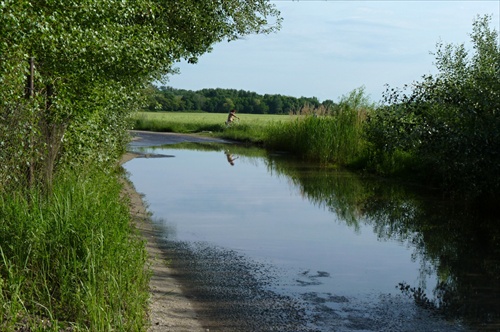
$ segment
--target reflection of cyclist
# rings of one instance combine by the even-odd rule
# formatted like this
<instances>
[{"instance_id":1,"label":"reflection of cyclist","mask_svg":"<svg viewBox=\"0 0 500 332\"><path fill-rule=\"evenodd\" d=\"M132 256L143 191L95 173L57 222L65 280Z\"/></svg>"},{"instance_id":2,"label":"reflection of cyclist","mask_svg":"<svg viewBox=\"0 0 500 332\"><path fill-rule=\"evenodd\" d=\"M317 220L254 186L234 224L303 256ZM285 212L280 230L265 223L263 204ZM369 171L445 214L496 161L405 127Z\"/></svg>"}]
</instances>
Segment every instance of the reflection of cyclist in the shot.
<instances>
[{"instance_id":1,"label":"reflection of cyclist","mask_svg":"<svg viewBox=\"0 0 500 332\"><path fill-rule=\"evenodd\" d=\"M232 165L230 166L234 166L234 160L238 159L238 157L233 157L231 153L229 151L225 151L225 154L227 158L227 161Z\"/></svg>"},{"instance_id":2,"label":"reflection of cyclist","mask_svg":"<svg viewBox=\"0 0 500 332\"><path fill-rule=\"evenodd\" d=\"M237 110L233 109L229 112L228 117L226 123L226 125L228 125L232 124L235 119L239 119L240 118L235 115L236 111Z\"/></svg>"}]
</instances>

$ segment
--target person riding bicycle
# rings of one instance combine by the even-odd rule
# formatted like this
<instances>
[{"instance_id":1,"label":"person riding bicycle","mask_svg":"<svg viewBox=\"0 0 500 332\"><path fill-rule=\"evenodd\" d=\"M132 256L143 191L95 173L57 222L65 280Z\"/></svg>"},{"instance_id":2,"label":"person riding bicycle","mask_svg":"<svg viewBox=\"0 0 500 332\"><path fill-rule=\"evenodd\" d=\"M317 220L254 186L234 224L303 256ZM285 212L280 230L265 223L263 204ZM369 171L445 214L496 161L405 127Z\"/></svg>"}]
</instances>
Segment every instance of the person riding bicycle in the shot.
<instances>
[{"instance_id":1,"label":"person riding bicycle","mask_svg":"<svg viewBox=\"0 0 500 332\"><path fill-rule=\"evenodd\" d=\"M229 125L233 123L235 119L238 119L239 121L239 117L237 117L235 113L237 112L235 111L237 110L233 109L229 112L228 117L226 123L226 125Z\"/></svg>"}]
</instances>

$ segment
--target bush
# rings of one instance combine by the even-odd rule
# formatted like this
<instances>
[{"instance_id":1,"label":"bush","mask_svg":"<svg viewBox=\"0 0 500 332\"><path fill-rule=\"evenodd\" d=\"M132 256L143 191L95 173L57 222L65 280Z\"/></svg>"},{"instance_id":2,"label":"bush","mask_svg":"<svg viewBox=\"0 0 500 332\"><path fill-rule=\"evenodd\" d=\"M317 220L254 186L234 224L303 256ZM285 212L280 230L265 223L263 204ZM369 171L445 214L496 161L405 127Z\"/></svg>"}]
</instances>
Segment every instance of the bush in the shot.
<instances>
[{"instance_id":1,"label":"bush","mask_svg":"<svg viewBox=\"0 0 500 332\"><path fill-rule=\"evenodd\" d=\"M386 105L370 115L366 132L367 137L374 150L372 161L377 165L384 159L391 158L397 153L404 153L411 156L415 168L444 187L475 197L485 195L494 195L500 187L500 134L498 130L500 122L500 51L497 42L499 32L489 29L490 16L475 19L471 36L474 52L471 56L462 44L457 46L438 44L436 55L436 63L439 73L434 76L424 76L423 81L414 83L411 92L407 94L396 89L387 90L385 97Z\"/></svg>"}]
</instances>

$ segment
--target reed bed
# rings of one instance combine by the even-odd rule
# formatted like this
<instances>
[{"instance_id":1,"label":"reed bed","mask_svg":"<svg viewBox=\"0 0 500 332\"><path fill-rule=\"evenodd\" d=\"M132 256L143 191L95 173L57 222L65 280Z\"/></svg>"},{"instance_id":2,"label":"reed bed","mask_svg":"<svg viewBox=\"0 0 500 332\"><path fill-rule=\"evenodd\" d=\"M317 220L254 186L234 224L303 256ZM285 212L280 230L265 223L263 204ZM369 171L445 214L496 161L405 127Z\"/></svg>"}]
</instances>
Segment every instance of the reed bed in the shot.
<instances>
[{"instance_id":1,"label":"reed bed","mask_svg":"<svg viewBox=\"0 0 500 332\"><path fill-rule=\"evenodd\" d=\"M141 239L132 233L128 206L120 196L121 187L116 176L97 171L91 174L87 172L66 172L60 175L55 182L52 194L48 195L33 191L28 195L0 195L0 218L2 225L0 232L0 331L144 331L147 324L146 314L149 274L145 268L147 254Z\"/></svg>"},{"instance_id":2,"label":"reed bed","mask_svg":"<svg viewBox=\"0 0 500 332\"><path fill-rule=\"evenodd\" d=\"M293 121L276 123L269 126L265 141L268 148L289 151L307 160L314 160L324 163L333 163L341 165L351 165L363 157L365 145L363 137L363 126L366 115L366 110L347 103L340 103L337 108L327 109L323 108L315 109L306 106L297 115L293 115Z\"/></svg>"}]
</instances>

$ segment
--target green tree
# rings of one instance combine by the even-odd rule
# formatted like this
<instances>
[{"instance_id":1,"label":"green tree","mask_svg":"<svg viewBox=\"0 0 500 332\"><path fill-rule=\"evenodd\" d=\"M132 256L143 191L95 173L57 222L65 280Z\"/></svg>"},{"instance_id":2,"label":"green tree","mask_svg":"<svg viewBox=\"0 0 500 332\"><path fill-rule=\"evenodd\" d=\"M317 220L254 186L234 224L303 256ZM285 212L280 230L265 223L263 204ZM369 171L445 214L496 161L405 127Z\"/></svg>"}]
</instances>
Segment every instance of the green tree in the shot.
<instances>
[{"instance_id":1,"label":"green tree","mask_svg":"<svg viewBox=\"0 0 500 332\"><path fill-rule=\"evenodd\" d=\"M264 101L268 106L270 115L271 114L283 114L283 102L281 96L282 95L266 95L268 94L264 95Z\"/></svg>"},{"instance_id":2,"label":"green tree","mask_svg":"<svg viewBox=\"0 0 500 332\"><path fill-rule=\"evenodd\" d=\"M235 108L235 104L233 100L230 98L225 98L225 102L223 103L223 107L222 111L228 112L233 109Z\"/></svg>"},{"instance_id":3,"label":"green tree","mask_svg":"<svg viewBox=\"0 0 500 332\"><path fill-rule=\"evenodd\" d=\"M2 119L0 164L4 165L0 173L1 183L50 183L54 167L65 162L78 163L94 162L111 163L124 147L127 112L139 107L139 91L149 82L161 79L173 72L172 65L181 58L195 63L200 55L210 51L213 44L225 40L231 41L252 33L270 33L278 30L281 22L278 11L270 2L261 0L196 1L184 0L167 2L156 0L122 1L108 0L85 2L70 0L31 1L27 0L8 0L0 2L0 113ZM34 59L33 87L29 98L23 98L29 58Z\"/></svg>"},{"instance_id":4,"label":"green tree","mask_svg":"<svg viewBox=\"0 0 500 332\"><path fill-rule=\"evenodd\" d=\"M371 117L367 132L379 155L404 152L412 156L415 165L426 175L432 174L434 178L442 184L473 196L482 195L494 195L500 187L500 181L498 177L500 173L500 135L498 130L500 123L500 52L498 40L498 31L490 28L491 16L476 17L470 36L474 52L469 53L464 44L456 45L437 43L436 66L439 71L436 75L424 76L422 81L413 84L411 92L407 94L398 89L386 90L387 104Z\"/></svg>"}]
</instances>

